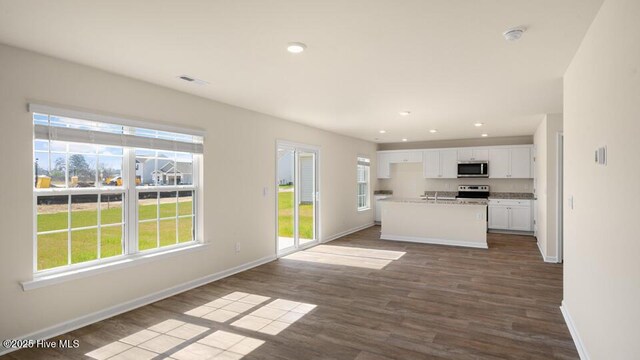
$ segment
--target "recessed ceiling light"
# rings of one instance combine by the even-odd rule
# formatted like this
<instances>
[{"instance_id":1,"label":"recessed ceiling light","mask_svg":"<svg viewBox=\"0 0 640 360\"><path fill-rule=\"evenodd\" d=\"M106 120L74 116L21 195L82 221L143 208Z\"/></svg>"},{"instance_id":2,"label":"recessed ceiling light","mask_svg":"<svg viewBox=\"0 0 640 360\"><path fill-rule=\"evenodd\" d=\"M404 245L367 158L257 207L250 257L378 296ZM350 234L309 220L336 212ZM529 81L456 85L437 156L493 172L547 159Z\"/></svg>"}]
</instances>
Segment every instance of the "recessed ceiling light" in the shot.
<instances>
[{"instance_id":1,"label":"recessed ceiling light","mask_svg":"<svg viewBox=\"0 0 640 360\"><path fill-rule=\"evenodd\" d=\"M411 114L411 112L409 111L402 111L398 113L402 116L407 116Z\"/></svg>"},{"instance_id":2,"label":"recessed ceiling light","mask_svg":"<svg viewBox=\"0 0 640 360\"><path fill-rule=\"evenodd\" d=\"M488 137L488 134L484 133L480 135L483 137Z\"/></svg>"},{"instance_id":3,"label":"recessed ceiling light","mask_svg":"<svg viewBox=\"0 0 640 360\"><path fill-rule=\"evenodd\" d=\"M306 50L306 46L304 43L296 42L292 42L288 44L287 49L290 53L295 53L293 54L301 53Z\"/></svg>"},{"instance_id":4,"label":"recessed ceiling light","mask_svg":"<svg viewBox=\"0 0 640 360\"><path fill-rule=\"evenodd\" d=\"M483 123L478 122L473 125L476 127L480 127L484 125Z\"/></svg>"},{"instance_id":5,"label":"recessed ceiling light","mask_svg":"<svg viewBox=\"0 0 640 360\"><path fill-rule=\"evenodd\" d=\"M432 129L428 131L431 133L437 133L438 130L436 129Z\"/></svg>"},{"instance_id":6,"label":"recessed ceiling light","mask_svg":"<svg viewBox=\"0 0 640 360\"><path fill-rule=\"evenodd\" d=\"M386 130L379 130L379 133L382 134L386 133Z\"/></svg>"},{"instance_id":7,"label":"recessed ceiling light","mask_svg":"<svg viewBox=\"0 0 640 360\"><path fill-rule=\"evenodd\" d=\"M516 41L520 39L525 31L526 31L526 28L522 27L514 27L516 28L511 28L507 30L503 33L504 38L508 41Z\"/></svg>"},{"instance_id":8,"label":"recessed ceiling light","mask_svg":"<svg viewBox=\"0 0 640 360\"><path fill-rule=\"evenodd\" d=\"M409 140L407 138L403 138L402 140L403 142L407 142Z\"/></svg>"}]
</instances>

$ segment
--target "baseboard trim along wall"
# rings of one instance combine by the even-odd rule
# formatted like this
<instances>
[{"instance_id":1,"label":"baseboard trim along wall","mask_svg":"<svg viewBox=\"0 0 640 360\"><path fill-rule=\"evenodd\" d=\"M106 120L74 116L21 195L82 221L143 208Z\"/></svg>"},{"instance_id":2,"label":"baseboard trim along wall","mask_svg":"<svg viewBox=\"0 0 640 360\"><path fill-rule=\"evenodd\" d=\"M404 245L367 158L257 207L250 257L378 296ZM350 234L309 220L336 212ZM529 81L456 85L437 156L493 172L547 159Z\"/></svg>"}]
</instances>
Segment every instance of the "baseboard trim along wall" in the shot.
<instances>
[{"instance_id":1,"label":"baseboard trim along wall","mask_svg":"<svg viewBox=\"0 0 640 360\"><path fill-rule=\"evenodd\" d=\"M537 244L539 251L540 252L544 262L549 263L558 263L558 258L556 257L546 256L543 250L539 241L537 241Z\"/></svg>"},{"instance_id":2,"label":"baseboard trim along wall","mask_svg":"<svg viewBox=\"0 0 640 360\"><path fill-rule=\"evenodd\" d=\"M571 316L564 300L561 303L560 309L573 340L579 354L580 360L590 360L590 358L583 343Z\"/></svg>"},{"instance_id":3,"label":"baseboard trim along wall","mask_svg":"<svg viewBox=\"0 0 640 360\"><path fill-rule=\"evenodd\" d=\"M105 309L67 321L21 337L21 339L31 339L35 340L48 339L74 330L117 315L175 295L186 291L227 277L253 268L267 263L276 260L276 255L270 255L214 274L203 277L151 294ZM18 349L0 349L0 355L8 353Z\"/></svg>"},{"instance_id":4,"label":"baseboard trim along wall","mask_svg":"<svg viewBox=\"0 0 640 360\"><path fill-rule=\"evenodd\" d=\"M351 234L371 227L376 225L372 222L341 232L333 235L326 238L321 241L321 243L326 243L334 240Z\"/></svg>"},{"instance_id":5,"label":"baseboard trim along wall","mask_svg":"<svg viewBox=\"0 0 640 360\"><path fill-rule=\"evenodd\" d=\"M381 235L381 239L386 240L391 240L411 242L442 245L457 246L465 247L480 248L487 249L489 245L485 244L474 242L455 240L450 240L430 238L414 237L410 236L390 235Z\"/></svg>"}]
</instances>

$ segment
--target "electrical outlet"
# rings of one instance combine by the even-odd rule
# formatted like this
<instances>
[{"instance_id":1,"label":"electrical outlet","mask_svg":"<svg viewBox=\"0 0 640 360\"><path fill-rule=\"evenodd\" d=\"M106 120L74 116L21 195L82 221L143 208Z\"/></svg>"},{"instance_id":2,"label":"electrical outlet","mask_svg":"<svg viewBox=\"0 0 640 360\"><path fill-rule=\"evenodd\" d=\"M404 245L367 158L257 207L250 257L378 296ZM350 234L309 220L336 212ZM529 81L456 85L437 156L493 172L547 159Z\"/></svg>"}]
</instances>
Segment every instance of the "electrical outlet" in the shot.
<instances>
[{"instance_id":1,"label":"electrical outlet","mask_svg":"<svg viewBox=\"0 0 640 360\"><path fill-rule=\"evenodd\" d=\"M267 187L263 187L263 197L267 197L268 193L268 189Z\"/></svg>"},{"instance_id":2,"label":"electrical outlet","mask_svg":"<svg viewBox=\"0 0 640 360\"><path fill-rule=\"evenodd\" d=\"M240 243L238 242L236 242L235 247L235 252L238 253L240 252Z\"/></svg>"},{"instance_id":3,"label":"electrical outlet","mask_svg":"<svg viewBox=\"0 0 640 360\"><path fill-rule=\"evenodd\" d=\"M479 220L484 220L484 213L481 212L476 214L476 219Z\"/></svg>"}]
</instances>

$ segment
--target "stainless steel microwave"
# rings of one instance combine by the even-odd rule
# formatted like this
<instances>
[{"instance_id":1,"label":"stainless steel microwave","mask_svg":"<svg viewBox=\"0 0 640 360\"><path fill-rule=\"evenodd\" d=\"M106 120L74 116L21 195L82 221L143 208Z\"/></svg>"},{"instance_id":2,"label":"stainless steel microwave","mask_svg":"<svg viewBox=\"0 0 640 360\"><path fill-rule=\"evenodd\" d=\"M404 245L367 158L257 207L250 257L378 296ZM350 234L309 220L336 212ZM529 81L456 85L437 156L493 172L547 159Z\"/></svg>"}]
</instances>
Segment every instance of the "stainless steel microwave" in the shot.
<instances>
[{"instance_id":1,"label":"stainless steel microwave","mask_svg":"<svg viewBox=\"0 0 640 360\"><path fill-rule=\"evenodd\" d=\"M464 162L458 162L458 166L457 175L458 178L488 178L488 162L484 161L466 161Z\"/></svg>"}]
</instances>

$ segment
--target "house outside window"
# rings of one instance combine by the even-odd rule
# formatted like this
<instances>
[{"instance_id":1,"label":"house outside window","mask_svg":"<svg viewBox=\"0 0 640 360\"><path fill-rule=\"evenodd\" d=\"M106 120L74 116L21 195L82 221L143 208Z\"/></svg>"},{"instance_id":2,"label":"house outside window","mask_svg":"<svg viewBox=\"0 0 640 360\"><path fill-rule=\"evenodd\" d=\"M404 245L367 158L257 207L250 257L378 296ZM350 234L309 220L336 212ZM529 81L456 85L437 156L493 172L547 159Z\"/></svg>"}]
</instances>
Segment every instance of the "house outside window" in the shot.
<instances>
[{"instance_id":1,"label":"house outside window","mask_svg":"<svg viewBox=\"0 0 640 360\"><path fill-rule=\"evenodd\" d=\"M173 132L65 116L38 105L32 106L34 129L34 273L60 272L127 258L139 253L175 249L202 241L197 203L201 188L199 177L202 161L203 136L185 133Z\"/></svg>"},{"instance_id":2,"label":"house outside window","mask_svg":"<svg viewBox=\"0 0 640 360\"><path fill-rule=\"evenodd\" d=\"M370 159L365 157L357 157L357 207L358 211L362 211L370 209Z\"/></svg>"}]
</instances>

